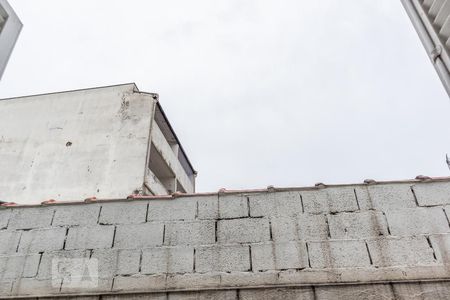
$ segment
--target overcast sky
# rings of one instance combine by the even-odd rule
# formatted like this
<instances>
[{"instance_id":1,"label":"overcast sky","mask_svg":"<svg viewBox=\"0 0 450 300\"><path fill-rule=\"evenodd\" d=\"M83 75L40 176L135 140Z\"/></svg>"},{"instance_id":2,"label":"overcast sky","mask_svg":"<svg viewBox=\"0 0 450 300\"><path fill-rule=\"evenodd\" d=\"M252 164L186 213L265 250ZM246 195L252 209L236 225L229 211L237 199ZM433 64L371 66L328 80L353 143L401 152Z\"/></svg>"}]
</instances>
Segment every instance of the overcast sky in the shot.
<instances>
[{"instance_id":1,"label":"overcast sky","mask_svg":"<svg viewBox=\"0 0 450 300\"><path fill-rule=\"evenodd\" d=\"M135 82L141 91L159 93L161 103L194 166L198 170L197 191L215 191L222 187L229 189L311 185L316 182L333 183L348 183L361 182L366 178L381 180L413 178L417 175L446 176L450 174L445 162L445 154L450 151L450 102L399 0L281 0L172 1L128 0L9 0L25 25L0 86L0 98L131 82Z\"/></svg>"}]
</instances>

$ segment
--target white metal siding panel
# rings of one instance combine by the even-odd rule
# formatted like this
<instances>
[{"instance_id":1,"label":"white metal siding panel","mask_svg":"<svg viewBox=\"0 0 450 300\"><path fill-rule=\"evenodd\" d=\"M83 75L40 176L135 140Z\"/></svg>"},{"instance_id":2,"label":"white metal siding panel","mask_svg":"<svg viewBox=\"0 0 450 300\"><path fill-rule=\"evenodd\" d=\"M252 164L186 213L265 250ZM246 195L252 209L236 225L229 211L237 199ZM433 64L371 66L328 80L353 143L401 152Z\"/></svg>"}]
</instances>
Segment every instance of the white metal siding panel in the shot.
<instances>
[{"instance_id":1,"label":"white metal siding panel","mask_svg":"<svg viewBox=\"0 0 450 300\"><path fill-rule=\"evenodd\" d=\"M443 84L450 97L450 10L450 0L401 0L417 31L431 61L436 69Z\"/></svg>"}]
</instances>

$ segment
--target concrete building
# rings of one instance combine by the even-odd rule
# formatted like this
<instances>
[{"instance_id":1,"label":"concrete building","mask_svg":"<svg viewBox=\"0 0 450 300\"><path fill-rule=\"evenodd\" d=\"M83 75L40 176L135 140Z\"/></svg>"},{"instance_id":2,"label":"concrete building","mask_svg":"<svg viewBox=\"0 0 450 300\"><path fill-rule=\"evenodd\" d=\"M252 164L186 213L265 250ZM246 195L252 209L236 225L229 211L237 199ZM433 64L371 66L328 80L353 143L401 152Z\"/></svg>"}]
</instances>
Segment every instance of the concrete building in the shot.
<instances>
[{"instance_id":1,"label":"concrete building","mask_svg":"<svg viewBox=\"0 0 450 300\"><path fill-rule=\"evenodd\" d=\"M427 53L439 76L447 92L450 97L450 1L446 0L401 0L424 46Z\"/></svg>"},{"instance_id":2,"label":"concrete building","mask_svg":"<svg viewBox=\"0 0 450 300\"><path fill-rule=\"evenodd\" d=\"M6 0L0 0L0 80L1 78L17 39L22 28L22 24L17 16L11 7Z\"/></svg>"},{"instance_id":3,"label":"concrete building","mask_svg":"<svg viewBox=\"0 0 450 300\"><path fill-rule=\"evenodd\" d=\"M0 298L88 299L186 299L264 300L269 299L341 300L365 299L450 299L450 178L429 178L421 176L418 180L387 182L367 181L363 184L328 186L322 184L312 187L280 189L272 187L263 190L231 191L222 190L218 193L169 196L159 196L91 202L55 203L44 205L3 207L0 211Z\"/></svg>"},{"instance_id":4,"label":"concrete building","mask_svg":"<svg viewBox=\"0 0 450 300\"><path fill-rule=\"evenodd\" d=\"M158 95L139 91L134 83L114 86L0 100L0 202L39 203L50 199L65 200L73 200L96 197L106 199L125 198L129 195L167 195L175 192L190 193L195 192L195 172L189 160L169 122L158 100Z\"/></svg>"}]
</instances>

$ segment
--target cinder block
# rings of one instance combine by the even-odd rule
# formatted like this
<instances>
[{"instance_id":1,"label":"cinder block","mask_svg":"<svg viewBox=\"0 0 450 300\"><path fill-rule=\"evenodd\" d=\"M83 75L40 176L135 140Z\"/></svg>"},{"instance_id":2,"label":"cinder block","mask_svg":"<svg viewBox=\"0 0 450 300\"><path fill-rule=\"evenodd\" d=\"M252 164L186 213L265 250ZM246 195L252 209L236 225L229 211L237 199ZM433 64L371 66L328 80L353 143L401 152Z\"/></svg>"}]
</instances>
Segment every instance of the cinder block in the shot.
<instances>
[{"instance_id":1,"label":"cinder block","mask_svg":"<svg viewBox=\"0 0 450 300\"><path fill-rule=\"evenodd\" d=\"M130 202L103 203L100 214L99 223L102 224L130 224L145 223L146 220L148 201L128 201Z\"/></svg>"},{"instance_id":2,"label":"cinder block","mask_svg":"<svg viewBox=\"0 0 450 300\"><path fill-rule=\"evenodd\" d=\"M298 230L300 239L307 240L322 240L328 238L329 231L327 221L325 215L317 215L303 214L298 217Z\"/></svg>"},{"instance_id":3,"label":"cinder block","mask_svg":"<svg viewBox=\"0 0 450 300\"><path fill-rule=\"evenodd\" d=\"M331 299L336 300L362 299L367 300L377 300L381 299L388 300L395 300L396 298L389 284L371 284L369 285L342 285L332 286L316 287L315 290L316 298L314 299L321 300L327 300Z\"/></svg>"},{"instance_id":4,"label":"cinder block","mask_svg":"<svg viewBox=\"0 0 450 300\"><path fill-rule=\"evenodd\" d=\"M296 287L292 288L286 287L281 288L266 288L250 289L246 289L240 290L239 295L239 300L268 300L272 299L274 300L278 299L289 300L315 300L314 291L309 287Z\"/></svg>"},{"instance_id":5,"label":"cinder block","mask_svg":"<svg viewBox=\"0 0 450 300\"><path fill-rule=\"evenodd\" d=\"M5 297L11 295L12 286L14 281L12 280L0 280L0 297Z\"/></svg>"},{"instance_id":6,"label":"cinder block","mask_svg":"<svg viewBox=\"0 0 450 300\"><path fill-rule=\"evenodd\" d=\"M352 187L333 187L307 191L300 191L304 207L305 212L318 214L319 213L329 213L349 211L354 211L358 210L358 206L354 190Z\"/></svg>"},{"instance_id":7,"label":"cinder block","mask_svg":"<svg viewBox=\"0 0 450 300\"><path fill-rule=\"evenodd\" d=\"M149 201L149 204L147 221L162 220L192 220L196 218L197 210L197 201L195 198L187 197L183 197L179 198L166 200L153 200Z\"/></svg>"},{"instance_id":8,"label":"cinder block","mask_svg":"<svg viewBox=\"0 0 450 300\"><path fill-rule=\"evenodd\" d=\"M114 226L105 226L99 225L97 226L75 227L70 228L68 233L66 242L65 249L69 250L80 249L92 249L111 248L113 243L114 233L115 229Z\"/></svg>"},{"instance_id":9,"label":"cinder block","mask_svg":"<svg viewBox=\"0 0 450 300\"><path fill-rule=\"evenodd\" d=\"M376 237L388 235L387 223L384 216L381 212L373 211L361 211L363 212L345 213L341 213L334 215L330 215L328 216L330 231L331 239L358 239L372 237Z\"/></svg>"},{"instance_id":10,"label":"cinder block","mask_svg":"<svg viewBox=\"0 0 450 300\"><path fill-rule=\"evenodd\" d=\"M223 219L238 218L245 217L249 216L249 212L247 196L241 194L223 195L219 194L219 218Z\"/></svg>"},{"instance_id":11,"label":"cinder block","mask_svg":"<svg viewBox=\"0 0 450 300\"><path fill-rule=\"evenodd\" d=\"M200 245L215 244L215 221L205 220L207 221L180 222L176 222L166 223L165 232L164 245Z\"/></svg>"},{"instance_id":12,"label":"cinder block","mask_svg":"<svg viewBox=\"0 0 450 300\"><path fill-rule=\"evenodd\" d=\"M192 273L194 265L194 249L191 247L162 247L158 248L143 249L141 270L142 274L174 273Z\"/></svg>"},{"instance_id":13,"label":"cinder block","mask_svg":"<svg viewBox=\"0 0 450 300\"><path fill-rule=\"evenodd\" d=\"M244 245L236 245L232 246L209 246L196 248L195 259L195 268L196 272L231 272L248 271L251 269L250 262L249 247Z\"/></svg>"},{"instance_id":14,"label":"cinder block","mask_svg":"<svg viewBox=\"0 0 450 300\"><path fill-rule=\"evenodd\" d=\"M221 286L225 285L222 280L224 272L220 274L218 273L213 274L209 273L186 273L184 274L168 274L166 282L166 290L186 290L186 287L190 288L201 289L216 289Z\"/></svg>"},{"instance_id":15,"label":"cinder block","mask_svg":"<svg viewBox=\"0 0 450 300\"><path fill-rule=\"evenodd\" d=\"M434 265L436 262L433 255L433 250L429 245L425 237L421 236L417 237L393 238L386 238L367 241L370 254L372 259L373 265L378 267L391 266L428 265Z\"/></svg>"},{"instance_id":16,"label":"cinder block","mask_svg":"<svg viewBox=\"0 0 450 300\"><path fill-rule=\"evenodd\" d=\"M450 182L426 182L422 183L418 183L413 185L412 187L418 203L421 206L430 206L439 205L450 204Z\"/></svg>"},{"instance_id":17,"label":"cinder block","mask_svg":"<svg viewBox=\"0 0 450 300\"><path fill-rule=\"evenodd\" d=\"M308 267L308 256L305 242L289 242L285 243L273 243L257 244L251 245L252 265L253 271L274 270L295 269L302 269Z\"/></svg>"},{"instance_id":18,"label":"cinder block","mask_svg":"<svg viewBox=\"0 0 450 300\"><path fill-rule=\"evenodd\" d=\"M187 292L172 292L168 294L168 300L236 300L238 299L236 290L220 290L218 291L209 291Z\"/></svg>"},{"instance_id":19,"label":"cinder block","mask_svg":"<svg viewBox=\"0 0 450 300\"><path fill-rule=\"evenodd\" d=\"M101 300L105 296L101 295L103 296L85 296L63 297L40 297L37 299L42 300ZM62 284L62 282L60 282L59 285L60 287ZM59 284L55 283L55 286ZM101 297L101 299L99 298Z\"/></svg>"},{"instance_id":20,"label":"cinder block","mask_svg":"<svg viewBox=\"0 0 450 300\"><path fill-rule=\"evenodd\" d=\"M19 242L21 234L21 232L17 231L11 231L1 230L0 233L0 255L7 254L11 254L15 252L16 252Z\"/></svg>"},{"instance_id":21,"label":"cinder block","mask_svg":"<svg viewBox=\"0 0 450 300\"><path fill-rule=\"evenodd\" d=\"M328 227L325 215L320 215L302 214L297 217L277 217L271 218L272 234L273 240L278 242L300 240L323 240L328 238Z\"/></svg>"},{"instance_id":22,"label":"cinder block","mask_svg":"<svg viewBox=\"0 0 450 300\"><path fill-rule=\"evenodd\" d=\"M60 227L58 228L37 229L23 232L19 243L18 252L23 253L37 253L47 251L54 251L63 249L67 229Z\"/></svg>"},{"instance_id":23,"label":"cinder block","mask_svg":"<svg viewBox=\"0 0 450 300\"><path fill-rule=\"evenodd\" d=\"M396 283L392 284L393 290L397 300L421 300L448 299L450 294L450 282L424 282L400 283Z\"/></svg>"},{"instance_id":24,"label":"cinder block","mask_svg":"<svg viewBox=\"0 0 450 300\"><path fill-rule=\"evenodd\" d=\"M81 204L77 205L73 205L55 206L55 213L52 225L55 226L71 226L75 225L82 226L97 225L98 221L100 209L100 205L96 204Z\"/></svg>"},{"instance_id":25,"label":"cinder block","mask_svg":"<svg viewBox=\"0 0 450 300\"><path fill-rule=\"evenodd\" d=\"M388 184L368 185L369 197L370 203L366 204L360 202L361 207L367 207L371 209L375 209L385 211L397 209L409 208L413 208L417 207L414 196L411 189L411 184L407 183L403 184Z\"/></svg>"},{"instance_id":26,"label":"cinder block","mask_svg":"<svg viewBox=\"0 0 450 300\"><path fill-rule=\"evenodd\" d=\"M0 209L0 229L4 229L7 228L8 223L11 215L11 210L9 209Z\"/></svg>"},{"instance_id":27,"label":"cinder block","mask_svg":"<svg viewBox=\"0 0 450 300\"><path fill-rule=\"evenodd\" d=\"M249 197L250 212L250 216L254 217L265 216L267 217L272 216L293 216L298 215L302 213L302 204L300 194L301 193L292 191L293 192L267 192L259 194L250 194Z\"/></svg>"},{"instance_id":28,"label":"cinder block","mask_svg":"<svg viewBox=\"0 0 450 300\"><path fill-rule=\"evenodd\" d=\"M52 279L44 280L37 280L34 278L22 278L14 282L12 292L13 295L20 296L34 295L38 292L41 294L58 294L60 289L61 284L61 280L50 280Z\"/></svg>"},{"instance_id":29,"label":"cinder block","mask_svg":"<svg viewBox=\"0 0 450 300\"><path fill-rule=\"evenodd\" d=\"M166 281L166 274L162 275L128 276L119 276L114 278L113 291L124 291L128 292L137 291L141 291L150 288L157 290L164 290Z\"/></svg>"},{"instance_id":30,"label":"cinder block","mask_svg":"<svg viewBox=\"0 0 450 300\"><path fill-rule=\"evenodd\" d=\"M83 293L93 293L110 292L112 288L113 282L113 278L96 278L94 276L92 281L85 284L82 289ZM80 292L80 287L69 280L63 280L61 287L61 293L74 294Z\"/></svg>"},{"instance_id":31,"label":"cinder block","mask_svg":"<svg viewBox=\"0 0 450 300\"><path fill-rule=\"evenodd\" d=\"M26 229L41 228L50 227L52 220L54 212L54 207L30 207L28 208L19 208L13 209L10 218L8 229Z\"/></svg>"},{"instance_id":32,"label":"cinder block","mask_svg":"<svg viewBox=\"0 0 450 300\"><path fill-rule=\"evenodd\" d=\"M262 218L247 218L243 219L221 220L217 222L217 238L219 243L252 243L268 241L270 240L270 232L269 223L268 219Z\"/></svg>"},{"instance_id":33,"label":"cinder block","mask_svg":"<svg viewBox=\"0 0 450 300\"><path fill-rule=\"evenodd\" d=\"M429 298L424 297L423 292L421 287L421 283L417 282L415 283L393 283L392 286L393 291L396 297L396 300L424 300ZM438 298L432 298L435 299L440 299Z\"/></svg>"},{"instance_id":34,"label":"cinder block","mask_svg":"<svg viewBox=\"0 0 450 300\"><path fill-rule=\"evenodd\" d=\"M423 298L421 298L427 300L442 299L448 299L450 294L450 282L446 281L442 281L444 282L424 282L420 284L422 290L422 294Z\"/></svg>"},{"instance_id":35,"label":"cinder block","mask_svg":"<svg viewBox=\"0 0 450 300\"><path fill-rule=\"evenodd\" d=\"M0 277L2 280L9 279L24 278L37 276L38 268L41 255L37 254L35 255L18 255L0 256Z\"/></svg>"},{"instance_id":36,"label":"cinder block","mask_svg":"<svg viewBox=\"0 0 450 300\"><path fill-rule=\"evenodd\" d=\"M438 234L436 235L431 235L429 238L436 255L438 261L443 263L446 264L450 264L450 234Z\"/></svg>"},{"instance_id":37,"label":"cinder block","mask_svg":"<svg viewBox=\"0 0 450 300\"><path fill-rule=\"evenodd\" d=\"M446 233L450 232L450 228L443 209L438 207L429 207L425 208L402 209L386 211L386 215L390 231L392 235L403 236L416 235L421 234Z\"/></svg>"},{"instance_id":38,"label":"cinder block","mask_svg":"<svg viewBox=\"0 0 450 300\"><path fill-rule=\"evenodd\" d=\"M200 196L195 199L197 199L198 207L198 219L218 219L219 217L219 208L218 195L213 195L209 196Z\"/></svg>"},{"instance_id":39,"label":"cinder block","mask_svg":"<svg viewBox=\"0 0 450 300\"><path fill-rule=\"evenodd\" d=\"M167 300L167 294L165 293L148 293L144 294L136 294L116 295L102 295L101 298L103 300L125 300L123 299L132 300Z\"/></svg>"},{"instance_id":40,"label":"cinder block","mask_svg":"<svg viewBox=\"0 0 450 300\"><path fill-rule=\"evenodd\" d=\"M99 250L95 250L93 251L91 259L97 259L99 268L99 278L111 278L117 275L130 275L139 273L140 262L141 256L141 250L129 250L121 249L117 250L107 249L103 249Z\"/></svg>"},{"instance_id":41,"label":"cinder block","mask_svg":"<svg viewBox=\"0 0 450 300\"><path fill-rule=\"evenodd\" d=\"M370 258L364 241L350 240L333 240L335 241L312 242L308 242L308 246L311 268L337 268L360 267L366 267L370 265Z\"/></svg>"},{"instance_id":42,"label":"cinder block","mask_svg":"<svg viewBox=\"0 0 450 300\"><path fill-rule=\"evenodd\" d=\"M354 188L355 195L359 206L360 210L368 210L373 208L372 201L371 201L367 185L355 185Z\"/></svg>"},{"instance_id":43,"label":"cinder block","mask_svg":"<svg viewBox=\"0 0 450 300\"><path fill-rule=\"evenodd\" d=\"M68 251L64 251L44 252L40 263L37 278L41 280L56 278L63 278L65 274L54 274L53 266L58 273L58 264L61 262L65 263L72 260L81 261L89 259L90 255L90 250L70 250Z\"/></svg>"},{"instance_id":44,"label":"cinder block","mask_svg":"<svg viewBox=\"0 0 450 300\"><path fill-rule=\"evenodd\" d=\"M116 231L114 246L115 248L138 249L149 247L162 245L163 239L164 225L161 223L144 223L146 224L126 225L118 225Z\"/></svg>"}]
</instances>

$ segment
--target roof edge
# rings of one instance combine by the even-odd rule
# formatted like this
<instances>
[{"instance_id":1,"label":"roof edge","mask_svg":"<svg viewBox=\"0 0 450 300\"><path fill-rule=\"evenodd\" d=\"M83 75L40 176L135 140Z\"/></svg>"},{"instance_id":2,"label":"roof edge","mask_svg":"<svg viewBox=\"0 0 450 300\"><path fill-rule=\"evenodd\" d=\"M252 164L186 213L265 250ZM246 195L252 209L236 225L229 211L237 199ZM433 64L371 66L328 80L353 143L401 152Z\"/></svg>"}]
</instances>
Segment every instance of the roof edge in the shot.
<instances>
[{"instance_id":1,"label":"roof edge","mask_svg":"<svg viewBox=\"0 0 450 300\"><path fill-rule=\"evenodd\" d=\"M111 88L116 87L133 85L134 87L134 92L140 92L135 82L129 82L131 83L116 84L104 86L100 86L87 88L74 89L70 90L66 90L55 92L44 93L28 95L21 96L17 96L5 98L1 98L0 101L6 100L10 100L26 98L42 96L53 95L61 94L66 93L71 93L90 90L103 89Z\"/></svg>"}]
</instances>

